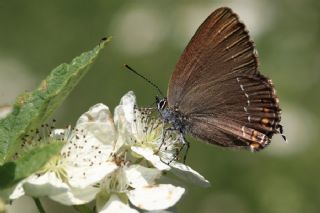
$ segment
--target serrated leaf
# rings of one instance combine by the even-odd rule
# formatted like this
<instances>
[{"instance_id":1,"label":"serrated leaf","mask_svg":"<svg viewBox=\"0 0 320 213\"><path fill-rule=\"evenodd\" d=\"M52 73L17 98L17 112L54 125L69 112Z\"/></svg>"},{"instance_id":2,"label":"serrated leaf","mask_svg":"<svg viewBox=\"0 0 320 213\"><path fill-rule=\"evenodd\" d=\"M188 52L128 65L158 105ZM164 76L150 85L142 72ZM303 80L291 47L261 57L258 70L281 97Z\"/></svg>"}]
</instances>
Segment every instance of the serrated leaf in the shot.
<instances>
[{"instance_id":1,"label":"serrated leaf","mask_svg":"<svg viewBox=\"0 0 320 213\"><path fill-rule=\"evenodd\" d=\"M27 177L33 173L37 171L47 163L50 158L59 153L61 149L64 144L61 142L51 142L53 143L43 145L36 147L29 151L25 153L22 157L15 161L7 162L0 167L0 189L8 188L8 187L12 186L22 179Z\"/></svg>"},{"instance_id":2,"label":"serrated leaf","mask_svg":"<svg viewBox=\"0 0 320 213\"><path fill-rule=\"evenodd\" d=\"M31 129L37 127L49 117L55 109L57 109L73 89L79 82L83 76L87 73L89 65L92 64L97 57L101 49L103 49L107 42L109 42L111 38L102 40L100 44L90 51L83 53L79 56L73 59L70 64L62 64L55 68L46 79L42 81L39 87L34 91L22 94L18 97L11 113L5 118L0 121L0 165L11 159L14 154L20 146L21 138L23 135Z\"/></svg>"}]
</instances>

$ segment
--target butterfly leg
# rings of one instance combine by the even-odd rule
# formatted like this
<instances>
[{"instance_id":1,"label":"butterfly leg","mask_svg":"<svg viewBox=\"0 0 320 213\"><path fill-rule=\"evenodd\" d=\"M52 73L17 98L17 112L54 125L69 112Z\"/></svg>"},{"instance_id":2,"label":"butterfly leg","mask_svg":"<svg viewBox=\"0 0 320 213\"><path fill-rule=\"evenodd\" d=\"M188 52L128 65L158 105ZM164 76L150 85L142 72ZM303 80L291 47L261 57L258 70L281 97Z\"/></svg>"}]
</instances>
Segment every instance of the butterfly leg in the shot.
<instances>
[{"instance_id":1,"label":"butterfly leg","mask_svg":"<svg viewBox=\"0 0 320 213\"><path fill-rule=\"evenodd\" d=\"M162 147L162 146L166 144L165 139L168 132L176 132L177 130L175 128L171 127L167 128L163 128L162 137L161 135L162 139L161 137L161 143L157 151L155 152L156 154L159 153ZM177 155L175 156L168 162L163 161L163 160L160 156L160 161L168 165L170 165L171 162L177 158ZM182 150L180 148L179 151L176 152L179 152ZM180 138L179 140L181 141ZM165 149L166 151L166 148Z\"/></svg>"},{"instance_id":2,"label":"butterfly leg","mask_svg":"<svg viewBox=\"0 0 320 213\"><path fill-rule=\"evenodd\" d=\"M170 128L163 128L161 139L161 143L159 147L157 152L156 152L157 154L165 143L165 138L168 132L172 131L176 131L176 129L172 127L168 127ZM163 125L164 127L164 124Z\"/></svg>"},{"instance_id":3,"label":"butterfly leg","mask_svg":"<svg viewBox=\"0 0 320 213\"><path fill-rule=\"evenodd\" d=\"M165 141L164 140L167 132L164 127L162 130L161 143L159 147L157 152L155 153L158 153L162 147ZM163 127L165 125L163 121L162 124Z\"/></svg>"},{"instance_id":4,"label":"butterfly leg","mask_svg":"<svg viewBox=\"0 0 320 213\"><path fill-rule=\"evenodd\" d=\"M184 141L185 146L186 144L186 150L184 154L183 163L185 164L187 158L188 152L190 148L190 143L186 140L184 136L182 136L182 137Z\"/></svg>"},{"instance_id":5,"label":"butterfly leg","mask_svg":"<svg viewBox=\"0 0 320 213\"><path fill-rule=\"evenodd\" d=\"M190 143L187 141L182 133L180 133L179 140L182 144L181 147L177 150L176 155L169 161L169 165L173 160L178 160L178 157L183 149L186 147L186 148L183 159L183 163L187 162L186 161L187 155L190 147Z\"/></svg>"}]
</instances>

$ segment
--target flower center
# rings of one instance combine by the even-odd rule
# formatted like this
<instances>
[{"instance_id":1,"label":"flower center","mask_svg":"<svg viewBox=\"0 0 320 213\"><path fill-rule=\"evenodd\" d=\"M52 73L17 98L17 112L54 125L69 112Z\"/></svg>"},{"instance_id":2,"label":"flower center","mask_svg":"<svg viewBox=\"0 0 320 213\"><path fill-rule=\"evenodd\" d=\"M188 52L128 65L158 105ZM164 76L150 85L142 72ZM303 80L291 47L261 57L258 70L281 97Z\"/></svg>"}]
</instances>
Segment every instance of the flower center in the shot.
<instances>
[{"instance_id":1,"label":"flower center","mask_svg":"<svg viewBox=\"0 0 320 213\"><path fill-rule=\"evenodd\" d=\"M47 172L53 172L56 176L59 179L66 183L68 180L68 176L66 171L61 160L61 156L59 155L55 155L57 156L53 156L41 170L36 173L39 175L39 176Z\"/></svg>"},{"instance_id":2,"label":"flower center","mask_svg":"<svg viewBox=\"0 0 320 213\"><path fill-rule=\"evenodd\" d=\"M135 115L136 119L134 121L133 135L132 139L136 145L138 145L148 147L154 150L158 148L159 146L159 141L162 136L162 133L163 125L161 120L156 118L152 116L150 110L146 109L138 109L140 110L135 109Z\"/></svg>"},{"instance_id":3,"label":"flower center","mask_svg":"<svg viewBox=\"0 0 320 213\"><path fill-rule=\"evenodd\" d=\"M136 118L134 121L134 129L132 138L135 146L140 146L149 148L153 150L155 154L157 154L167 159L171 159L175 157L183 145L183 144L180 140L180 136L177 131L167 130L170 126L165 124L164 125L162 120L154 116L152 116L149 109L138 109L140 110L135 109L135 114Z\"/></svg>"}]
</instances>

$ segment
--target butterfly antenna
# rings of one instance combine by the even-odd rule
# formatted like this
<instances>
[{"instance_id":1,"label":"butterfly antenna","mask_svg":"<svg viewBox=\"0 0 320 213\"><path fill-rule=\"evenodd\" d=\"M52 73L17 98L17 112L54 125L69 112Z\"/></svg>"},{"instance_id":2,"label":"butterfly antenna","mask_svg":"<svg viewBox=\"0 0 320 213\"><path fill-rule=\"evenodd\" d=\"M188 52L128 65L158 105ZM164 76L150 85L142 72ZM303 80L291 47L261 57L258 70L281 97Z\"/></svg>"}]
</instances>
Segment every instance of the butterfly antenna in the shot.
<instances>
[{"instance_id":1,"label":"butterfly antenna","mask_svg":"<svg viewBox=\"0 0 320 213\"><path fill-rule=\"evenodd\" d=\"M132 71L132 72L140 77L146 81L155 88L156 88L159 93L163 98L164 96L162 92L158 86L150 80L145 77L136 71L128 65L126 64L123 65L129 70Z\"/></svg>"}]
</instances>

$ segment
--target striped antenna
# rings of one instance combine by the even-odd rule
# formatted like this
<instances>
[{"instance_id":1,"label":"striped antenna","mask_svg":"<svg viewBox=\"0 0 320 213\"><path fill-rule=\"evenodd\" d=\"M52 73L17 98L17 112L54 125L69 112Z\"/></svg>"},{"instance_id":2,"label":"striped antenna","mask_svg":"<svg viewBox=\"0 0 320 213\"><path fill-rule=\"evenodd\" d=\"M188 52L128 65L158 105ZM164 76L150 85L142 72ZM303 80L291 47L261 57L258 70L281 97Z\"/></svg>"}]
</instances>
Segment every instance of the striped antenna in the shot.
<instances>
[{"instance_id":1,"label":"striped antenna","mask_svg":"<svg viewBox=\"0 0 320 213\"><path fill-rule=\"evenodd\" d=\"M157 89L157 90L162 97L164 97L163 93L162 92L158 86L150 80L139 73L129 66L130 65L125 64L124 65L127 69L131 71L135 74L142 78L143 79L152 86L156 89Z\"/></svg>"}]
</instances>

